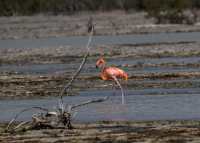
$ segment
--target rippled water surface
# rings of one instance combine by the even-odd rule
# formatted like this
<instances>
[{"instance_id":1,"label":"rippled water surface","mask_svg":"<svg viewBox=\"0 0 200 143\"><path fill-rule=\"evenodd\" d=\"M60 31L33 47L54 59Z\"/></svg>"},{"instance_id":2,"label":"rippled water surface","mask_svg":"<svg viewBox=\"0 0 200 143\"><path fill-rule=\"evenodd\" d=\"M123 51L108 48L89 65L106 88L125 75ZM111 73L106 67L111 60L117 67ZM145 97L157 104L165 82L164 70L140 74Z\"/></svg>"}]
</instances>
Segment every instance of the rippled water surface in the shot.
<instances>
[{"instance_id":1,"label":"rippled water surface","mask_svg":"<svg viewBox=\"0 0 200 143\"><path fill-rule=\"evenodd\" d=\"M179 94L157 95L150 95L139 92L134 93L134 91L129 91L126 96L126 104L124 105L121 104L121 96L117 94L118 95L113 95L111 91L106 91L100 92L94 91L96 92L82 92L79 96L71 97L65 97L64 100L66 104L74 104L86 101L91 99L95 99L103 97L108 95L109 99L106 102L95 104L88 105L88 106L77 109L77 116L75 117L75 121L82 122L89 122L105 120L146 120L179 119L200 119L200 99L199 94L192 93L190 94ZM20 100L6 100L0 101L0 121L6 121L11 119L15 113L25 108L33 106L39 106L46 107L50 109L55 109L57 104L58 100L54 98L50 98L46 99L42 99ZM18 120L29 120L33 112L29 112L23 114ZM147 94L150 91L146 91Z\"/></svg>"},{"instance_id":2,"label":"rippled water surface","mask_svg":"<svg viewBox=\"0 0 200 143\"><path fill-rule=\"evenodd\" d=\"M129 35L109 36L94 36L92 44L96 45L100 45L104 44L108 45L119 44L140 44L170 42L187 42L200 41L199 36L200 38L200 32L184 32L182 33L163 33L147 34ZM77 36L73 37L56 37L52 38L34 39L28 39L8 40L0 40L0 48L25 48L44 47L56 47L65 45L80 46L85 45L86 41L87 43L88 37L86 36Z\"/></svg>"},{"instance_id":3,"label":"rippled water surface","mask_svg":"<svg viewBox=\"0 0 200 143\"><path fill-rule=\"evenodd\" d=\"M153 83L168 83L185 82L194 84L193 86L181 88L173 87L167 88L159 87L138 89L126 91L126 105L121 105L121 98L119 90L114 96L113 91L106 90L100 91L80 92L80 95L69 97L64 97L65 104L74 104L86 101L90 99L108 96L110 98L105 102L96 104L92 104L77 110L77 116L75 117L75 121L80 122L90 122L104 120L150 120L183 119L200 119L200 87L199 89L200 82L200 78L189 78L187 79L178 79L173 80L165 79L166 80L158 79L145 80L134 82L137 83L142 83L146 84ZM140 65L153 64L158 66L147 66L135 68L127 68L127 72L135 75L139 74L160 73L196 72L200 72L200 68L196 66L189 67L185 66L159 66L159 64L168 64L168 63L176 65L189 64L199 64L200 60L200 57L167 57L162 58L156 58L134 59L112 60L108 61L108 64L122 65L126 64L131 65ZM93 44L141 44L150 43L173 42L178 42L182 41L187 42L196 41L200 41L200 32L191 32L189 33L167 33L140 35L107 36L95 36ZM86 43L88 37L61 37L59 38L36 39L10 40L0 40L0 48L13 47L15 48L20 47L49 47L66 45L79 46ZM40 106L52 109L55 109L59 99L50 97L43 99L15 100L0 100L0 121L8 121L18 112L23 109L34 106ZM0 72L18 72L22 74L53 74L57 73L61 74L67 71L70 73L74 71L80 65L74 64L37 64L33 65L26 65L22 66L12 65L4 65L0 66ZM94 66L94 63L88 63L84 70L84 74L90 74L97 75L97 71ZM31 115L33 112L24 113L19 120L27 120L31 119Z\"/></svg>"},{"instance_id":4,"label":"rippled water surface","mask_svg":"<svg viewBox=\"0 0 200 143\"><path fill-rule=\"evenodd\" d=\"M70 73L78 68L79 64L75 63L77 64L44 64L24 65L21 66L17 65L4 65L0 66L0 71L5 72L10 72L14 71L19 73L30 74L37 74L62 73L66 72L66 71ZM117 66L123 65L125 64L132 65L143 64L143 65L147 64L151 65L152 64L156 65L163 64L173 64L177 65L184 64L199 64L200 62L200 57L176 57L178 58L172 57L169 57L165 58L155 58L135 59L126 59L122 60L118 59L108 61L108 65L112 65L113 64ZM131 68L131 71L128 72L133 72L134 74L141 73L155 73L170 72L189 71L200 71L200 67L189 67L191 68L185 67L179 67L175 66L171 67L150 67L146 66L148 67L138 68ZM88 63L90 64L86 64L84 72L88 72L86 73L91 74L99 71L94 67L95 63ZM125 70L129 70L128 68Z\"/></svg>"}]
</instances>

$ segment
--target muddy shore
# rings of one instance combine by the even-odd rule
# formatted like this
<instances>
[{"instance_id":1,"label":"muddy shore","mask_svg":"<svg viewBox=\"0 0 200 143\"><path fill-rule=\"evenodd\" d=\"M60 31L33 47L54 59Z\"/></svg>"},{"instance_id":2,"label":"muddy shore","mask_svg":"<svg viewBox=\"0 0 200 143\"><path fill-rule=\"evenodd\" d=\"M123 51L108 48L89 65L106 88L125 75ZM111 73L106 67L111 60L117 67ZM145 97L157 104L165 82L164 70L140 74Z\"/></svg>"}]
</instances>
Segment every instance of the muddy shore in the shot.
<instances>
[{"instance_id":1,"label":"muddy shore","mask_svg":"<svg viewBox=\"0 0 200 143\"><path fill-rule=\"evenodd\" d=\"M72 95L78 94L78 91L94 90L99 89L110 89L109 84L113 82L105 82L100 80L99 75L99 71L95 67L95 62L100 55L99 53L103 51L104 56L108 62L127 71L129 75L129 82L121 82L130 90L144 89L147 88L171 88L169 87L178 88L193 88L199 86L199 81L193 82L189 80L194 78L198 79L200 76L200 71L196 71L164 72L160 72L134 73L135 70L141 71L146 68L165 68L191 68L198 69L200 65L198 62L187 63L183 62L179 63L175 62L153 63L146 62L142 63L141 59L157 60L161 60L164 58L183 58L198 57L200 53L199 43L162 43L164 44L136 45L119 45L94 47L91 51L87 62L83 71L77 79L73 87ZM70 80L72 73L76 71L81 61L84 54L84 47L74 48L75 47L65 46L67 47L31 48L10 48L0 49L0 59L1 63L0 82L1 86L0 95L1 100L6 97L13 98L17 98L45 96L57 96L62 87ZM26 73L14 70L19 69L27 66L27 68L38 64L41 66L56 64L66 64L66 68L62 71L48 72L43 74L39 73ZM15 68L9 70L5 68L6 66L10 67L14 66ZM131 61L130 63L122 62L120 61ZM144 82L147 80L153 80L150 82ZM160 81L161 82L155 82L155 80ZM134 63L133 61L139 61Z\"/></svg>"},{"instance_id":2,"label":"muddy shore","mask_svg":"<svg viewBox=\"0 0 200 143\"><path fill-rule=\"evenodd\" d=\"M95 67L95 62L102 53L110 66L113 65L121 68L128 72L129 78L128 82L122 81L122 85L128 90L133 90L133 91L149 89L192 89L199 89L200 85L200 58L200 43L196 42L180 42L178 43L170 43L150 44L132 45L128 44L120 45L101 45L93 47L91 51L84 69L73 85L70 95L78 95L80 91L105 90L111 90L111 82L105 82L99 79L99 71ZM9 99L38 98L53 96L58 96L61 89L69 80L78 67L84 55L85 47L60 46L62 47L32 48L0 48L0 100L11 98ZM188 142L195 143L199 142L200 138L200 121L164 121L118 122L106 121L97 123L81 124L74 124L74 130L58 129L48 129L34 130L11 134L4 132L5 126L4 122L0 124L0 142L4 143L11 142L15 143L26 142L39 142L43 143L50 142L97 142L101 143L110 142L124 142L161 143L184 143ZM200 27L199 23L192 25L154 25L154 19L145 19L145 13L126 14L122 12L85 14L69 16L45 16L21 17L0 17L0 39L12 39L37 38L82 35L86 35L86 26L88 18L90 15L94 18L95 24L95 35L110 35L151 33L170 32L177 32L200 31ZM169 92L165 92L159 94L165 95ZM46 70L42 68L46 66Z\"/></svg>"},{"instance_id":3,"label":"muddy shore","mask_svg":"<svg viewBox=\"0 0 200 143\"><path fill-rule=\"evenodd\" d=\"M101 55L108 59L122 58L132 58L133 60L137 58L151 58L174 57L179 57L200 56L200 48L199 50L200 42L178 42L176 43L171 43L149 44L143 44L133 45L129 44L119 45L106 45L92 46L89 57L89 62L94 64L96 59ZM41 64L64 63L71 63L78 64L81 60L85 53L85 47L63 46L58 47L38 48L0 48L0 65L7 64L14 64L18 65L33 64Z\"/></svg>"},{"instance_id":4,"label":"muddy shore","mask_svg":"<svg viewBox=\"0 0 200 143\"><path fill-rule=\"evenodd\" d=\"M196 88L200 85L199 81L193 82L189 80L200 78L200 72L198 69L200 66L199 62L170 62L150 63L142 61L143 59L160 61L165 58L193 58L200 56L200 43L196 42L178 42L176 43L142 44L102 45L94 46L90 52L89 58L83 71L74 85L72 95L77 95L79 91L85 90L110 89L110 83L105 83L99 79L99 71L95 67L95 62L100 55L104 55L109 65L113 65L121 68L128 72L130 81L121 83L131 90L133 89L158 88ZM57 96L60 90L67 82L78 67L84 55L85 47L63 46L58 47L51 47L41 48L37 47L31 48L0 48L0 98L25 98L43 96ZM145 19L146 13L126 13L119 11L105 13L94 13L92 14L86 13L69 16L45 16L41 15L30 17L0 17L0 39L14 39L33 38L56 37L80 35L86 35L86 27L89 16L94 17L95 27L95 35L114 35L140 33L180 32L195 31L199 31L200 27L198 23L194 25L154 25L154 19ZM151 68L164 70L170 68L174 70L175 68L184 69L191 68L195 71L182 70L177 72L173 71L169 72L139 72ZM42 69L44 65L51 72L41 72L33 69ZM49 69L60 67L67 67L57 71L52 71ZM34 72L28 72L31 68ZM128 61L128 63L120 61ZM153 80L157 80L156 84ZM146 83L149 79L151 81Z\"/></svg>"},{"instance_id":5,"label":"muddy shore","mask_svg":"<svg viewBox=\"0 0 200 143\"><path fill-rule=\"evenodd\" d=\"M200 73L198 70L199 66L198 60L193 62L182 62L170 61L171 58L186 58L197 58L200 54L200 44L195 42L187 43L182 43L170 43L143 45L118 45L93 47L91 51L84 69L78 78L73 87L72 95L76 95L80 91L103 89L111 89L110 84L113 82L105 82L99 79L99 71L95 67L95 62L100 55L100 51L103 51L104 56L109 65L113 65L124 69L129 75L129 82L122 82L129 90L133 89L158 88L196 88L200 85L199 81L192 82L192 79L200 79ZM0 82L1 86L0 95L1 99L7 97L12 98L16 98L46 96L57 96L63 85L67 83L71 77L73 72L75 72L82 60L84 47L73 47L67 46L65 47L51 47L46 50L46 48L5 48L0 49L0 59L1 63ZM40 67L49 66L55 68L54 72L40 73L18 71L16 70L21 68L26 69L32 68L35 65L40 65ZM149 68L166 69L170 69L177 68L186 70L175 72L177 71L166 72L168 71L158 72L141 72L144 70ZM150 60L161 61L165 58L168 58L169 62L165 61L156 63L144 62ZM60 63L62 67L67 67L60 71L56 70ZM14 66L15 68L8 69L5 67ZM195 69L193 71L188 71L187 68ZM144 61L141 59L148 59Z\"/></svg>"},{"instance_id":6,"label":"muddy shore","mask_svg":"<svg viewBox=\"0 0 200 143\"><path fill-rule=\"evenodd\" d=\"M146 13L142 12L138 13L138 12L127 13L120 11L113 11L115 12L95 13L85 13L68 16L47 16L41 15L29 17L23 16L25 17L0 17L0 39L10 39L33 38L56 37L66 36L85 35L88 33L86 27L89 17L93 17L95 24L95 35L110 35L133 34L149 33L172 32L183 32L200 31L200 24L198 23L200 20L194 25L155 25L155 19L146 19Z\"/></svg>"},{"instance_id":7,"label":"muddy shore","mask_svg":"<svg viewBox=\"0 0 200 143\"><path fill-rule=\"evenodd\" d=\"M185 143L189 142L191 143L195 143L199 142L200 138L200 128L199 130L200 125L199 121L164 121L132 122L119 122L105 121L105 122L85 124L74 124L74 129L70 130L60 128L56 129L44 129L21 132L11 134L9 133L5 133L4 130L5 124L0 124L0 142L5 143L9 142L12 143L30 142L47 143L67 142L76 143L87 143L96 142L101 143L106 142L119 143L131 143L135 142L146 143Z\"/></svg>"}]
</instances>

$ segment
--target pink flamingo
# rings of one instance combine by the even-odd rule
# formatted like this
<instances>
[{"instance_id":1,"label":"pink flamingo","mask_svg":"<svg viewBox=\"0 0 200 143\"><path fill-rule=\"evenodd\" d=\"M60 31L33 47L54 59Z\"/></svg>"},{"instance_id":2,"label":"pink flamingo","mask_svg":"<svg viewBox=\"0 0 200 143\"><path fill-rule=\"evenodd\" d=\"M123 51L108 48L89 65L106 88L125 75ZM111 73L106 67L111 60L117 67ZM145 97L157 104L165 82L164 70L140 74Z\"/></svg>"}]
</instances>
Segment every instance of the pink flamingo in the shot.
<instances>
[{"instance_id":1,"label":"pink flamingo","mask_svg":"<svg viewBox=\"0 0 200 143\"><path fill-rule=\"evenodd\" d=\"M104 59L101 57L97 60L96 64L96 68L101 68L101 71L100 76L102 79L103 80L114 80L120 88L121 89L122 99L122 104L126 103L125 102L124 97L124 91L118 79L118 78L126 80L128 80L128 74L124 71L123 70L116 67L106 67L106 63Z\"/></svg>"}]
</instances>

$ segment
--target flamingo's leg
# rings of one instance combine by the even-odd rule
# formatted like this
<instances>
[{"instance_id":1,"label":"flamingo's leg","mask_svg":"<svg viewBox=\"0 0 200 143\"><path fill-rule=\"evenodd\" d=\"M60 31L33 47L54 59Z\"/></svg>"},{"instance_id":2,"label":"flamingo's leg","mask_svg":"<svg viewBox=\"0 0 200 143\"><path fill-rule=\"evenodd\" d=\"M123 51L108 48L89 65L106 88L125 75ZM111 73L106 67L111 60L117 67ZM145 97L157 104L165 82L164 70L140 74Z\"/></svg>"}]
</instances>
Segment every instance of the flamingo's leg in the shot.
<instances>
[{"instance_id":1,"label":"flamingo's leg","mask_svg":"<svg viewBox=\"0 0 200 143\"><path fill-rule=\"evenodd\" d=\"M116 87L115 83L112 84L113 95L114 97L116 93L116 89L115 85Z\"/></svg>"},{"instance_id":2,"label":"flamingo's leg","mask_svg":"<svg viewBox=\"0 0 200 143\"><path fill-rule=\"evenodd\" d=\"M121 98L122 96L121 102L122 100L122 104L125 104L124 93L123 87L121 85L118 79L114 76L112 76L112 77L117 84L120 88L121 92Z\"/></svg>"}]
</instances>

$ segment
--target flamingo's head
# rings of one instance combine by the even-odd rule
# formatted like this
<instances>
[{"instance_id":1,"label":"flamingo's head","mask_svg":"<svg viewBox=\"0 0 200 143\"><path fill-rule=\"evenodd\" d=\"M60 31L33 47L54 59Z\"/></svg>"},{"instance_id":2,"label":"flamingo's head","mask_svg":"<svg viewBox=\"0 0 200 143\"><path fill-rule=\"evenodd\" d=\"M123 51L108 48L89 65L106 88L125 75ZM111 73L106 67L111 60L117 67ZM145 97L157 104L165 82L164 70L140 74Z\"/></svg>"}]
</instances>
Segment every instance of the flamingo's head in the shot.
<instances>
[{"instance_id":1,"label":"flamingo's head","mask_svg":"<svg viewBox=\"0 0 200 143\"><path fill-rule=\"evenodd\" d=\"M104 57L100 57L97 61L96 64L96 68L100 68L104 67L106 62L105 61L103 58Z\"/></svg>"}]
</instances>

